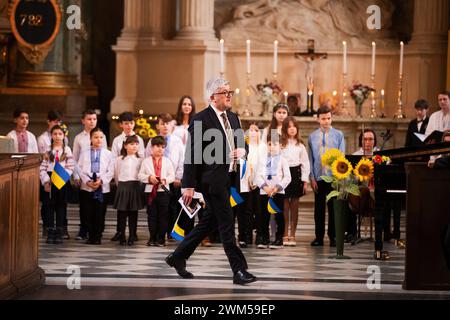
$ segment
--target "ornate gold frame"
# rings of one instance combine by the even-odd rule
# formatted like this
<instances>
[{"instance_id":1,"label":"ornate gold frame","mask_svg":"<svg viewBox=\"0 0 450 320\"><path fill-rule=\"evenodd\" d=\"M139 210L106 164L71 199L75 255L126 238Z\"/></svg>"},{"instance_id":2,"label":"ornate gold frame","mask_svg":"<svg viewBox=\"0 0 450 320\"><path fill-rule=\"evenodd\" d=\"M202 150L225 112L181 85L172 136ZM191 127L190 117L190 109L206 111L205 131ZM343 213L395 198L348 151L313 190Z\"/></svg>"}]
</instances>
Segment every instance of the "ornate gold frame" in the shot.
<instances>
[{"instance_id":1,"label":"ornate gold frame","mask_svg":"<svg viewBox=\"0 0 450 320\"><path fill-rule=\"evenodd\" d=\"M42 63L45 59L53 47L53 43L55 39L59 32L62 20L62 12L57 0L48 0L53 6L55 11L56 17L56 25L52 35L46 42L37 45L26 42L21 36L17 29L17 26L15 20L15 13L19 4L22 0L14 0L11 4L9 10L9 18L12 32L18 43L18 47L20 51L30 63L34 65L38 65Z\"/></svg>"}]
</instances>

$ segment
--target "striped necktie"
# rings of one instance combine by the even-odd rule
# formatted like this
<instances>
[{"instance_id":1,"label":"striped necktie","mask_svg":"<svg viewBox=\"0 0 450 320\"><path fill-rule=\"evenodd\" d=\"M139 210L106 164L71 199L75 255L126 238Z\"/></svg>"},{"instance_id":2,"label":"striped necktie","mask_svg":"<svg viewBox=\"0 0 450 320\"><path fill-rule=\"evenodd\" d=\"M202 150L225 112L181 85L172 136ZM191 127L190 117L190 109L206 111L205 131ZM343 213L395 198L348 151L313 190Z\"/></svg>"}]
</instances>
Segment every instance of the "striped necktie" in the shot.
<instances>
[{"instance_id":1,"label":"striped necktie","mask_svg":"<svg viewBox=\"0 0 450 320\"><path fill-rule=\"evenodd\" d=\"M225 112L221 114L221 118L222 117L225 129L226 137L231 149L230 151L234 151L235 149L235 147L233 135L233 131L231 127L230 123L227 116ZM236 172L237 172L237 165L236 161L233 161L232 165L233 167L233 171Z\"/></svg>"}]
</instances>

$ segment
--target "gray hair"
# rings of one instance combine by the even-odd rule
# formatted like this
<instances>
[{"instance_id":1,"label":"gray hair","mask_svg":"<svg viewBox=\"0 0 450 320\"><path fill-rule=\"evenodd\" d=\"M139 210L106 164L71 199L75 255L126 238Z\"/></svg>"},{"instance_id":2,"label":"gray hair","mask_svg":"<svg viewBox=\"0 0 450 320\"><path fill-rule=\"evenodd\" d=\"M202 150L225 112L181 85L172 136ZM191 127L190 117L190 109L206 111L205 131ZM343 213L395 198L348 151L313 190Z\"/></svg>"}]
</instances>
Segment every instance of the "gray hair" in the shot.
<instances>
[{"instance_id":1,"label":"gray hair","mask_svg":"<svg viewBox=\"0 0 450 320\"><path fill-rule=\"evenodd\" d=\"M206 87L206 97L208 104L211 100L211 96L215 93L222 87L229 85L230 85L230 82L224 79L220 78L216 78L208 81Z\"/></svg>"}]
</instances>

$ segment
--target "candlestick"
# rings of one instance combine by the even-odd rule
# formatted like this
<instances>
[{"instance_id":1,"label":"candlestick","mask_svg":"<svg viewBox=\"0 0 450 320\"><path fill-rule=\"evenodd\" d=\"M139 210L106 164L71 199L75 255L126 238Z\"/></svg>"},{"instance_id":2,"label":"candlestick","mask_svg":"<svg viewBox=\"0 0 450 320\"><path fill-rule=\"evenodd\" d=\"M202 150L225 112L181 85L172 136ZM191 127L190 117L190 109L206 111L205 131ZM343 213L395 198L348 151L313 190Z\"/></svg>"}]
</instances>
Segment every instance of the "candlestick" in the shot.
<instances>
[{"instance_id":1,"label":"candlestick","mask_svg":"<svg viewBox=\"0 0 450 320\"><path fill-rule=\"evenodd\" d=\"M247 74L251 74L251 40L247 40L246 45L247 43L247 51L246 49L247 57Z\"/></svg>"},{"instance_id":2,"label":"candlestick","mask_svg":"<svg viewBox=\"0 0 450 320\"><path fill-rule=\"evenodd\" d=\"M349 113L347 108L348 104L347 97L347 89L348 91L347 82L347 75L345 72L343 75L343 81L342 100L342 108L341 113L344 115L349 115Z\"/></svg>"},{"instance_id":3,"label":"candlestick","mask_svg":"<svg viewBox=\"0 0 450 320\"><path fill-rule=\"evenodd\" d=\"M400 63L399 74L401 78L403 76L403 72L404 56L404 44L402 41L400 44L401 49L400 50Z\"/></svg>"},{"instance_id":4,"label":"candlestick","mask_svg":"<svg viewBox=\"0 0 450 320\"><path fill-rule=\"evenodd\" d=\"M278 41L274 41L274 68L273 73L276 74L278 73Z\"/></svg>"},{"instance_id":5,"label":"candlestick","mask_svg":"<svg viewBox=\"0 0 450 320\"><path fill-rule=\"evenodd\" d=\"M345 41L343 41L343 73L346 74L348 73L347 56L347 42Z\"/></svg>"},{"instance_id":6,"label":"candlestick","mask_svg":"<svg viewBox=\"0 0 450 320\"><path fill-rule=\"evenodd\" d=\"M398 99L398 108L396 113L394 117L394 119L402 119L406 118L406 117L403 112L402 107L403 109L403 75L401 74L399 78L399 82Z\"/></svg>"},{"instance_id":7,"label":"candlestick","mask_svg":"<svg viewBox=\"0 0 450 320\"><path fill-rule=\"evenodd\" d=\"M240 108L240 89L238 88L236 88L235 93L236 108L239 110Z\"/></svg>"},{"instance_id":8,"label":"candlestick","mask_svg":"<svg viewBox=\"0 0 450 320\"><path fill-rule=\"evenodd\" d=\"M372 74L371 78L372 82L372 88L374 91L371 92L371 113L370 117L373 118L377 118L376 107L375 91L375 74Z\"/></svg>"},{"instance_id":9,"label":"candlestick","mask_svg":"<svg viewBox=\"0 0 450 320\"><path fill-rule=\"evenodd\" d=\"M385 91L383 88L381 91L381 102L380 106L381 114L381 118L385 118L384 110L385 108Z\"/></svg>"},{"instance_id":10,"label":"candlestick","mask_svg":"<svg viewBox=\"0 0 450 320\"><path fill-rule=\"evenodd\" d=\"M220 42L220 72L222 79L225 72L225 62L224 45L224 39L221 39Z\"/></svg>"},{"instance_id":11,"label":"candlestick","mask_svg":"<svg viewBox=\"0 0 450 320\"><path fill-rule=\"evenodd\" d=\"M288 95L290 94L286 91L284 92L285 104L287 104L288 100Z\"/></svg>"},{"instance_id":12,"label":"candlestick","mask_svg":"<svg viewBox=\"0 0 450 320\"><path fill-rule=\"evenodd\" d=\"M372 42L372 66L371 75L373 75L374 76L376 72L376 43L374 42Z\"/></svg>"},{"instance_id":13,"label":"candlestick","mask_svg":"<svg viewBox=\"0 0 450 320\"><path fill-rule=\"evenodd\" d=\"M249 110L250 106L251 86L251 73L247 73L246 93L245 107L243 112L242 115L245 116L253 116L253 112L252 112Z\"/></svg>"}]
</instances>

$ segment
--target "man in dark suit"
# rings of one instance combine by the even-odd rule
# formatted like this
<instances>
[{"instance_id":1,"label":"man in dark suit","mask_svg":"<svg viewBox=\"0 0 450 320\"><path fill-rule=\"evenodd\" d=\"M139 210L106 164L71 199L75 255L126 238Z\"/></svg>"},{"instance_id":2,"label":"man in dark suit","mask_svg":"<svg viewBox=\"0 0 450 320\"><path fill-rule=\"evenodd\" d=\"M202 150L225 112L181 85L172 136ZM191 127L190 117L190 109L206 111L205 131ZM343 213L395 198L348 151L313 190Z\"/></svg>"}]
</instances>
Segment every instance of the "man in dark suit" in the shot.
<instances>
[{"instance_id":1,"label":"man in dark suit","mask_svg":"<svg viewBox=\"0 0 450 320\"><path fill-rule=\"evenodd\" d=\"M233 212L230 203L230 187L235 184L239 170L237 166L238 160L246 156L244 135L237 115L230 111L233 94L227 81L219 78L208 82L206 91L210 100L210 106L193 117L189 130L189 136L186 151L184 174L182 181L184 203L188 206L192 201L195 191L203 193L206 204L206 211L196 227L189 234L173 253L166 258L168 265L175 268L178 274L183 278L193 278L193 274L186 270L186 262L204 238L212 231L218 228L224 249L234 275L233 280L235 284L244 285L256 281L256 277L247 272L248 267L245 257L236 243Z\"/></svg>"},{"instance_id":2,"label":"man in dark suit","mask_svg":"<svg viewBox=\"0 0 450 320\"><path fill-rule=\"evenodd\" d=\"M413 133L425 134L429 121L429 117L427 117L427 113L429 106L427 100L418 100L415 105L416 113L416 119L412 120L409 125L406 137L405 147L422 146L423 142Z\"/></svg>"}]
</instances>

